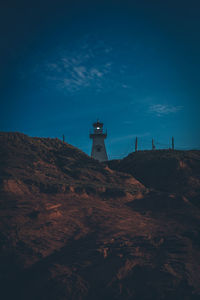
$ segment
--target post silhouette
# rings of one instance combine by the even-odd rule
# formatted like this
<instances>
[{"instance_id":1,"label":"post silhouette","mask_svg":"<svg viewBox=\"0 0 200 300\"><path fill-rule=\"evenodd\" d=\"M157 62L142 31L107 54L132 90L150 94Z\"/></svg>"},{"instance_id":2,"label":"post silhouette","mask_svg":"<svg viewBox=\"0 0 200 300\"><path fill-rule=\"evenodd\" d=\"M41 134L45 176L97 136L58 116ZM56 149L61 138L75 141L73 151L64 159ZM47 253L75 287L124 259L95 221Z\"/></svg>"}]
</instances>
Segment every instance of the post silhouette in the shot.
<instances>
[{"instance_id":1,"label":"post silhouette","mask_svg":"<svg viewBox=\"0 0 200 300\"><path fill-rule=\"evenodd\" d=\"M172 137L172 150L174 150L174 137Z\"/></svg>"},{"instance_id":2,"label":"post silhouette","mask_svg":"<svg viewBox=\"0 0 200 300\"><path fill-rule=\"evenodd\" d=\"M152 141L152 150L155 150L155 146L153 138Z\"/></svg>"},{"instance_id":3,"label":"post silhouette","mask_svg":"<svg viewBox=\"0 0 200 300\"><path fill-rule=\"evenodd\" d=\"M135 152L137 152L138 148L138 138L136 136L135 143Z\"/></svg>"}]
</instances>

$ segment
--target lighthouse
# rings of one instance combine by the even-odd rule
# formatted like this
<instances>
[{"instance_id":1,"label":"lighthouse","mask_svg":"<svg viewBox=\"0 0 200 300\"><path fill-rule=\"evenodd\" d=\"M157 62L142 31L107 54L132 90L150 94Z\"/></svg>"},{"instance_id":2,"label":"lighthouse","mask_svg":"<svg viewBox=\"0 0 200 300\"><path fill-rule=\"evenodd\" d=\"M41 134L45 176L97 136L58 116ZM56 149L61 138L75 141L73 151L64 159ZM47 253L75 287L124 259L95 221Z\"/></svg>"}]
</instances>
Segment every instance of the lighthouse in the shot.
<instances>
[{"instance_id":1,"label":"lighthouse","mask_svg":"<svg viewBox=\"0 0 200 300\"><path fill-rule=\"evenodd\" d=\"M105 146L104 140L107 136L107 132L104 132L103 129L103 123L99 122L99 120L95 123L93 123L93 131L94 132L90 133L90 138L93 140L92 147L91 157L100 161L100 162L107 161L108 159Z\"/></svg>"}]
</instances>

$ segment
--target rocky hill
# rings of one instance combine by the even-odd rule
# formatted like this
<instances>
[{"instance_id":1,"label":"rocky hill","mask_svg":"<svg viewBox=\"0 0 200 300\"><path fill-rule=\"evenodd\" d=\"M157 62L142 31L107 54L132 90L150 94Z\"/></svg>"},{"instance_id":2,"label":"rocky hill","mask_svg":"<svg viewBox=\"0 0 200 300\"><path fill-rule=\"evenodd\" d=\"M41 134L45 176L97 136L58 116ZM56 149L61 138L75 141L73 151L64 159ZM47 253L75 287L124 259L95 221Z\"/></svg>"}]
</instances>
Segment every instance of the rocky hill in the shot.
<instances>
[{"instance_id":1,"label":"rocky hill","mask_svg":"<svg viewBox=\"0 0 200 300\"><path fill-rule=\"evenodd\" d=\"M140 151L129 154L128 156L121 160L113 160L108 163L109 167L116 170L130 174L143 183L147 187L159 191L176 194L186 198L193 204L200 207L200 154L199 150L182 151L176 150L175 151L169 150L155 150L153 151Z\"/></svg>"},{"instance_id":2,"label":"rocky hill","mask_svg":"<svg viewBox=\"0 0 200 300\"><path fill-rule=\"evenodd\" d=\"M32 138L19 133L0 133L0 246L0 278L2 299L38 300L127 299L159 299L200 299L200 231L199 190L200 170L199 166L200 152L150 152L132 154L121 161L113 161L103 164L92 159L76 148L57 139L39 138ZM152 161L156 162L156 169Z\"/></svg>"}]
</instances>

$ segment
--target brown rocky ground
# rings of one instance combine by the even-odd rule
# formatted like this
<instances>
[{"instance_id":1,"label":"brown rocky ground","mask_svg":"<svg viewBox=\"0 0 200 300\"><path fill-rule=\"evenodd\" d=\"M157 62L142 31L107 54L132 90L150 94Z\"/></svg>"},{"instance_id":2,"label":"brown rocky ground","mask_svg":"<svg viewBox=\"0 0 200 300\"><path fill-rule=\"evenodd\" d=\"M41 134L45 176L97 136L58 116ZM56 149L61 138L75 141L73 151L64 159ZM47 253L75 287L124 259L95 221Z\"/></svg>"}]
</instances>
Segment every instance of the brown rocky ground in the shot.
<instances>
[{"instance_id":1,"label":"brown rocky ground","mask_svg":"<svg viewBox=\"0 0 200 300\"><path fill-rule=\"evenodd\" d=\"M1 247L0 258L0 275L2 299L40 300L125 299L149 300L174 299L200 299L200 151L153 151L133 153L121 161L112 161L107 164L102 164L92 159L76 148L57 139L34 138L18 133L0 133L0 243Z\"/></svg>"}]
</instances>

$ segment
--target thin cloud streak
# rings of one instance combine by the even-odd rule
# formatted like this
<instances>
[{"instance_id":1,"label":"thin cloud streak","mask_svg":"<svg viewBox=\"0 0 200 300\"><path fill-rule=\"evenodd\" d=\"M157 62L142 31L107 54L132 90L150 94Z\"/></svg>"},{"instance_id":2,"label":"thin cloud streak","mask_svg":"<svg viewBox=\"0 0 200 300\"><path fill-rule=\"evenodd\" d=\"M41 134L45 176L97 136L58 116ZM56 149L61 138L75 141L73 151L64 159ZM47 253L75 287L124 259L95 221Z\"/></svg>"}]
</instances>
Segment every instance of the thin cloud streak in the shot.
<instances>
[{"instance_id":1,"label":"thin cloud streak","mask_svg":"<svg viewBox=\"0 0 200 300\"><path fill-rule=\"evenodd\" d=\"M167 105L159 104L155 104L150 106L148 112L151 113L155 114L160 117L166 115L177 113L179 111L183 109L183 106L177 106Z\"/></svg>"},{"instance_id":2,"label":"thin cloud streak","mask_svg":"<svg viewBox=\"0 0 200 300\"><path fill-rule=\"evenodd\" d=\"M147 133L139 134L131 134L117 137L109 139L109 144L112 144L122 142L128 140L130 140L137 137L144 137L149 135L148 131Z\"/></svg>"}]
</instances>

